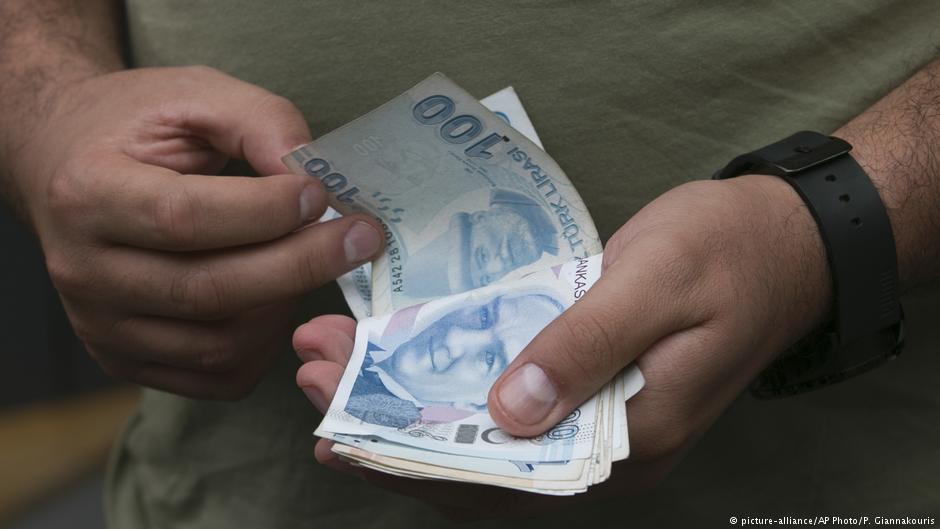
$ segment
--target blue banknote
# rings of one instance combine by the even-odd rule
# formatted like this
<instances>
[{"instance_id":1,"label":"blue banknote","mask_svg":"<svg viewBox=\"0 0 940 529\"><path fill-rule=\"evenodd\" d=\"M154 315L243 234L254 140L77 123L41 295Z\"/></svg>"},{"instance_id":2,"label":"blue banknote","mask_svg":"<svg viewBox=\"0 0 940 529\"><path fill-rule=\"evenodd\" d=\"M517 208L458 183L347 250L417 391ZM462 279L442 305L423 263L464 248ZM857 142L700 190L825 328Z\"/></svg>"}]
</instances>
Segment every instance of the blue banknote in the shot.
<instances>
[{"instance_id":1,"label":"blue banknote","mask_svg":"<svg viewBox=\"0 0 940 529\"><path fill-rule=\"evenodd\" d=\"M510 86L480 100L480 103L541 148L541 141L515 90ZM354 316L357 320L372 316L372 263L366 263L336 279ZM328 221L342 215L330 207L321 220Z\"/></svg>"},{"instance_id":2,"label":"blue banknote","mask_svg":"<svg viewBox=\"0 0 940 529\"><path fill-rule=\"evenodd\" d=\"M338 281L359 323L353 352L330 408L315 434L336 441L333 451L356 464L400 476L478 483L548 494L574 494L608 478L612 462L628 456L625 400L641 389L644 378L633 365L601 388L599 392L544 434L528 440L506 435L489 416L486 405L489 389L529 341L583 295L600 275L602 248L591 218L569 179L543 149L532 124L511 86L479 102L444 76L437 73L376 110L287 155L283 161L295 172L321 180L331 195L332 217L360 211L375 216L385 228L388 247L382 258L343 277Z\"/></svg>"},{"instance_id":3,"label":"blue banknote","mask_svg":"<svg viewBox=\"0 0 940 529\"><path fill-rule=\"evenodd\" d=\"M418 448L467 456L525 461L563 461L590 457L594 447L594 432L598 419L597 398L587 401L567 419L537 440L512 438L500 431L487 412L487 396L493 383L533 337L585 293L600 274L601 255L576 260L516 279L398 310L383 317L364 319L357 327L355 347L331 406L316 434L367 435Z\"/></svg>"},{"instance_id":4,"label":"blue banknote","mask_svg":"<svg viewBox=\"0 0 940 529\"><path fill-rule=\"evenodd\" d=\"M603 250L595 226L581 198L563 171L544 151L442 74L436 74L370 113L290 153L284 160L291 170L321 180L331 195L331 206L341 213L366 212L381 220L386 232L387 250L372 266L372 314L379 315L417 303L511 279L579 257L593 256Z\"/></svg>"}]
</instances>

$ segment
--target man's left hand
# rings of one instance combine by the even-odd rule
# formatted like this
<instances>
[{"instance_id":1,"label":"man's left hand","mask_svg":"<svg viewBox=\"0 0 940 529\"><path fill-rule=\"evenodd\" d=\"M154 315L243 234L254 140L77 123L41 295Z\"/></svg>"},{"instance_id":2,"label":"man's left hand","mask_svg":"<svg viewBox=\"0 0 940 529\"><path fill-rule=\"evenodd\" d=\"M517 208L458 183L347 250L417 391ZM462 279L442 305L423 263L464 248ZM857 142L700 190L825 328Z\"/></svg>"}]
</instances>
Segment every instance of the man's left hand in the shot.
<instances>
[{"instance_id":1,"label":"man's left hand","mask_svg":"<svg viewBox=\"0 0 940 529\"><path fill-rule=\"evenodd\" d=\"M602 276L582 299L544 329L516 358L490 390L489 413L503 429L518 436L535 436L550 428L597 391L625 366L636 360L646 379L646 387L628 402L630 457L614 469L610 481L593 492L623 493L649 487L661 480L737 395L779 353L827 319L832 296L825 251L814 220L798 195L781 178L752 175L723 181L698 181L679 186L653 201L616 232L606 246ZM296 380L315 405L325 412L340 380L353 345L355 321L341 316L322 316L297 329L293 342L304 364ZM322 439L315 450L319 461L344 468ZM426 483L414 481L407 492L433 494ZM437 491L448 489L434 483Z\"/></svg>"}]
</instances>

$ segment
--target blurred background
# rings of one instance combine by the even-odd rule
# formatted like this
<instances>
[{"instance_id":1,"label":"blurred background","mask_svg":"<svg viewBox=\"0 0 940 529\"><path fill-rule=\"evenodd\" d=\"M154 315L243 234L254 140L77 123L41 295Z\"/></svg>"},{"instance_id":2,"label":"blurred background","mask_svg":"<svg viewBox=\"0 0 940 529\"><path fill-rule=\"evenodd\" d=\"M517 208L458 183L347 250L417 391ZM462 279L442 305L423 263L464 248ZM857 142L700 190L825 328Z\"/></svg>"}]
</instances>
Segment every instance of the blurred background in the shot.
<instances>
[{"instance_id":1,"label":"blurred background","mask_svg":"<svg viewBox=\"0 0 940 529\"><path fill-rule=\"evenodd\" d=\"M70 527L96 529L104 527L102 496L104 471L111 445L136 404L138 390L110 381L88 356L74 335L45 269L43 257L34 237L5 210L0 209L0 382L0 529L56 529Z\"/></svg>"}]
</instances>

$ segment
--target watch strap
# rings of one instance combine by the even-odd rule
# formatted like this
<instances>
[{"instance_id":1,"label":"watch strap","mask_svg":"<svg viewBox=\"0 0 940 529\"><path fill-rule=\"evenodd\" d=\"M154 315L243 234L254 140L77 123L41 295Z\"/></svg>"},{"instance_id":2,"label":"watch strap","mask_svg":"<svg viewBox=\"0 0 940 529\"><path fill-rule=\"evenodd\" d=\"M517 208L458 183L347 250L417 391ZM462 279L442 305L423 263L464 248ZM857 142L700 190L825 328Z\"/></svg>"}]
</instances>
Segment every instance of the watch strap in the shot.
<instances>
[{"instance_id":1,"label":"watch strap","mask_svg":"<svg viewBox=\"0 0 940 529\"><path fill-rule=\"evenodd\" d=\"M844 379L871 368L898 354L903 344L902 314L898 297L898 276L895 243L889 219L877 190L862 168L849 154L851 146L843 140L804 130L773 144L736 158L713 177L719 179L746 174L769 174L781 177L791 185L804 201L817 224L825 247L833 283L835 317L831 326L803 340L775 361L757 380L752 390L757 396L773 396L797 393Z\"/></svg>"},{"instance_id":2,"label":"watch strap","mask_svg":"<svg viewBox=\"0 0 940 529\"><path fill-rule=\"evenodd\" d=\"M750 386L750 393L757 398L774 398L794 395L835 383L865 372L897 357L904 345L903 317L897 326L872 334L869 338L856 341L847 345L839 346L837 333L830 329L822 329L804 338L792 346L764 369Z\"/></svg>"}]
</instances>

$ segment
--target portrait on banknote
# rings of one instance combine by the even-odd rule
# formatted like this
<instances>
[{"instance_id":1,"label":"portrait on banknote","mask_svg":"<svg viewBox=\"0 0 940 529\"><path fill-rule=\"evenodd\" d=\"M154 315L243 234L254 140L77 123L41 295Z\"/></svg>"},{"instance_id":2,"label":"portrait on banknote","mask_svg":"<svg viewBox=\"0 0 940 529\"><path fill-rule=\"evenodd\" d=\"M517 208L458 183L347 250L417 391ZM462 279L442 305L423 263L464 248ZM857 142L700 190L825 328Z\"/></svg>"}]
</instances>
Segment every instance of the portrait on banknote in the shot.
<instances>
[{"instance_id":1,"label":"portrait on banknote","mask_svg":"<svg viewBox=\"0 0 940 529\"><path fill-rule=\"evenodd\" d=\"M544 206L531 197L509 189L491 188L475 194L478 198L476 204L465 204L461 209L447 208L446 218L430 223L426 231L444 230L432 237L424 236L415 239L429 241L412 251L405 274L405 283L409 285L412 295L419 297L439 297L485 286L498 280L513 271L538 261L545 254L556 256L559 250L558 232Z\"/></svg>"},{"instance_id":2,"label":"portrait on banknote","mask_svg":"<svg viewBox=\"0 0 940 529\"><path fill-rule=\"evenodd\" d=\"M486 410L487 395L491 386L513 359L536 334L563 311L564 304L548 290L533 288L526 291L503 294L495 292L488 296L455 305L426 304L400 311L393 316L378 336L371 336L362 363L345 408L347 413L367 423L399 428L433 417L435 421L457 420Z\"/></svg>"}]
</instances>

